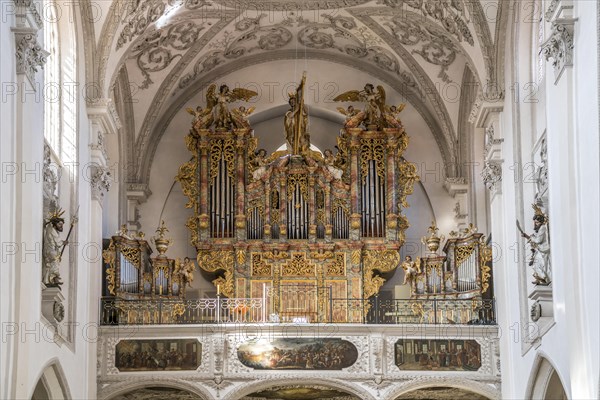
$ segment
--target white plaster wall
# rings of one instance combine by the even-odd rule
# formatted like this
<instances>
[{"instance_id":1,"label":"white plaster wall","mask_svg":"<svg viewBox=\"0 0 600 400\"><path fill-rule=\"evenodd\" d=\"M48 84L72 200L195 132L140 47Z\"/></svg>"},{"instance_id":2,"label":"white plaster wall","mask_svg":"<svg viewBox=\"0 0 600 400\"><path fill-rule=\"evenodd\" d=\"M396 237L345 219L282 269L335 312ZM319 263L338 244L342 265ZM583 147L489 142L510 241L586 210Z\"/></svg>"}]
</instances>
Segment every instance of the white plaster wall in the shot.
<instances>
[{"instance_id":1,"label":"white plaster wall","mask_svg":"<svg viewBox=\"0 0 600 400\"><path fill-rule=\"evenodd\" d=\"M99 239L90 237L90 188L87 167L89 156L89 129L81 87L84 83L83 52L79 46L77 73L80 85L78 90L79 114L77 125L79 147L78 184L75 204L79 205L79 221L75 229L78 243L71 243L71 255L77 258L77 267L70 276L74 283L74 290L69 292L68 281L63 286L63 290L70 298L66 308L73 307L71 342L66 342L59 338L41 315L41 258L43 218L42 211L42 178L44 130L43 72L37 72L33 88L24 75L16 75L14 37L10 28L15 25L14 16L6 13L7 22L0 25L1 35L0 55L3 61L0 67L1 81L6 84L15 84L16 93L12 94L2 91L6 96L2 101L1 160L4 167L15 165L15 175L8 175L2 180L1 233L3 246L13 242L19 249L11 256L12 248L2 247L3 277L0 284L2 333L0 398L14 399L30 398L39 379L45 368L54 365L61 371L66 394L71 398L93 398L96 392L95 379L95 352L96 323L89 321L90 304L98 305L98 294L89 291L89 260L96 255L91 249ZM41 32L37 39L43 43ZM62 23L68 23L68 14ZM61 326L62 333L68 328ZM65 270L64 277L70 277Z\"/></svg>"},{"instance_id":2,"label":"white plaster wall","mask_svg":"<svg viewBox=\"0 0 600 400\"><path fill-rule=\"evenodd\" d=\"M598 148L598 99L596 2L573 2L576 21L574 67L566 70L555 85L552 65L546 61L544 89L546 100L535 104L524 103L524 92L517 98L511 90L533 80L530 42L531 24L509 22L507 35L513 36L507 43L507 65L507 101L500 119L505 141L503 147L503 194L492 202L492 222L494 231L503 232L499 240L501 253L495 266L496 292L500 316L503 398L525 398L535 377L534 365L537 358L546 357L557 371L569 398L578 399L598 398L598 321L598 214L597 202L599 185ZM532 160L532 150L545 125L547 130L549 173L549 208L553 276L554 316L555 325L535 345L524 344L530 303L525 296L531 289L531 272L525 261L529 250L510 221L517 219L525 222L525 230L532 231L531 223L534 188L525 178L528 171L522 167ZM514 50L515 34L519 47ZM546 38L550 30L547 24Z\"/></svg>"},{"instance_id":3,"label":"white plaster wall","mask_svg":"<svg viewBox=\"0 0 600 400\"><path fill-rule=\"evenodd\" d=\"M17 226L16 204L17 198L16 188L20 180L16 173L16 153L17 149L16 122L17 95L7 95L10 83L14 83L11 91L16 91L15 68L15 62L1 62L0 67L0 82L4 82L2 93L0 112L0 140L2 144L0 150L1 179L0 184L0 243L2 247L0 251L3 274L0 284L0 320L2 324L0 347L0 398L9 398L12 392L13 384L16 338L12 335L8 335L9 329L17 327L7 325L16 321L16 305L17 295L16 291L17 273L19 269L20 257L16 253L17 234L16 230ZM6 23L0 24L0 52L2 59L14 60L15 46L11 28L14 24L14 16L6 15Z\"/></svg>"}]
</instances>

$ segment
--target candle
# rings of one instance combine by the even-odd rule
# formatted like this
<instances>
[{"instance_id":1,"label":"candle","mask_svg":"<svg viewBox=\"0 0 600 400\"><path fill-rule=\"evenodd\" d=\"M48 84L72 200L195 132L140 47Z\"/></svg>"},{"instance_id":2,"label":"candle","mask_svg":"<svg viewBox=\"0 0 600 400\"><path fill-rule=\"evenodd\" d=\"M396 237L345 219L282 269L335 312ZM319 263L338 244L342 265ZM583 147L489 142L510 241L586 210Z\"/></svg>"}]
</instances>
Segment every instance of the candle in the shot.
<instances>
[{"instance_id":1,"label":"candle","mask_svg":"<svg viewBox=\"0 0 600 400\"><path fill-rule=\"evenodd\" d=\"M220 294L220 286L218 283L217 288L217 296L221 295Z\"/></svg>"},{"instance_id":2,"label":"candle","mask_svg":"<svg viewBox=\"0 0 600 400\"><path fill-rule=\"evenodd\" d=\"M159 284L159 295L162 295L163 287L162 283L160 286Z\"/></svg>"}]
</instances>

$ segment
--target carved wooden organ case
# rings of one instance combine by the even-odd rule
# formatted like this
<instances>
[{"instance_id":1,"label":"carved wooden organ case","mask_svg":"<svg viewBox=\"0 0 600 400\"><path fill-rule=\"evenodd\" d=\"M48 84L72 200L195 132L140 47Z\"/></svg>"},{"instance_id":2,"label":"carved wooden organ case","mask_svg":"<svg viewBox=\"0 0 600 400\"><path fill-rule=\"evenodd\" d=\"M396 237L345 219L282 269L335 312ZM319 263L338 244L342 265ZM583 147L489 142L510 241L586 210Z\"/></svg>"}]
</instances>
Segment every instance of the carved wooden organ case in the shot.
<instances>
[{"instance_id":1,"label":"carved wooden organ case","mask_svg":"<svg viewBox=\"0 0 600 400\"><path fill-rule=\"evenodd\" d=\"M210 278L221 294L228 297L245 298L262 297L266 287L271 291L275 309L282 305L284 288L294 286L315 289L315 308L322 304L326 296L337 298L368 299L378 293L386 278L400 263L399 249L403 245L408 222L402 211L418 177L415 166L402 158L408 143L408 136L401 127L371 131L355 128L341 129L337 141L337 154L325 157L319 152L310 150L293 156L287 151L279 151L263 158L257 155L258 144L252 129L212 130L193 127L186 138L186 146L192 154L191 160L181 166L177 178L189 200L186 206L194 211L187 223L191 236L191 243L197 250L198 265ZM335 319L348 321L349 316L339 315Z\"/></svg>"}]
</instances>

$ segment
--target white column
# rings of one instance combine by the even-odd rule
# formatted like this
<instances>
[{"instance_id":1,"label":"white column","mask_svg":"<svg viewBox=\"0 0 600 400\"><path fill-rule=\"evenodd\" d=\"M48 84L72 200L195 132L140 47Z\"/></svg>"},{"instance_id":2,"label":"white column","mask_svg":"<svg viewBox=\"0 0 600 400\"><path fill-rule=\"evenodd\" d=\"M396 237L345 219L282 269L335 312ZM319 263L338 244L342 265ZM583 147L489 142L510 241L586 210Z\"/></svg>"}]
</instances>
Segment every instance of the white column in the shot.
<instances>
[{"instance_id":1,"label":"white column","mask_svg":"<svg viewBox=\"0 0 600 400\"><path fill-rule=\"evenodd\" d=\"M105 149L105 138L109 135L116 135L121 125L110 100L100 100L88 106L87 110L90 127L90 164L89 173L91 189L90 222L90 238L97 253L90 257L89 270L89 286L88 291L90 299L88 313L90 322L100 324L99 306L102 293L102 273L103 263L102 259L103 223L103 205L104 197L110 188L113 181L107 164L109 160ZM91 399L97 395L96 374L97 353L94 345L88 347L88 393Z\"/></svg>"}]
</instances>

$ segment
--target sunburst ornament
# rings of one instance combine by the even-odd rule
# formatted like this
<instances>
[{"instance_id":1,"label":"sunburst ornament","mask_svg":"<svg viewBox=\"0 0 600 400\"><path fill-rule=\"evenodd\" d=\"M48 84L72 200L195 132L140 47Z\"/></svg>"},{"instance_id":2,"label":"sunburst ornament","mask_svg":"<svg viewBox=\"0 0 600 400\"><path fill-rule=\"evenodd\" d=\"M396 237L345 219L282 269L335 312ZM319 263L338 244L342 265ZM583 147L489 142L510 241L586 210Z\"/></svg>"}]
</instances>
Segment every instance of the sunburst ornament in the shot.
<instances>
[{"instance_id":1,"label":"sunburst ornament","mask_svg":"<svg viewBox=\"0 0 600 400\"><path fill-rule=\"evenodd\" d=\"M547 224L549 220L548 215L544 213L539 205L533 202L532 207L534 211L534 218L541 217L543 220L539 222L542 222L542 224Z\"/></svg>"},{"instance_id":2,"label":"sunburst ornament","mask_svg":"<svg viewBox=\"0 0 600 400\"><path fill-rule=\"evenodd\" d=\"M61 221L64 222L64 218L62 216L64 215L65 211L60 208L57 208L57 209L51 212L50 211L46 220L46 224L57 222Z\"/></svg>"}]
</instances>

